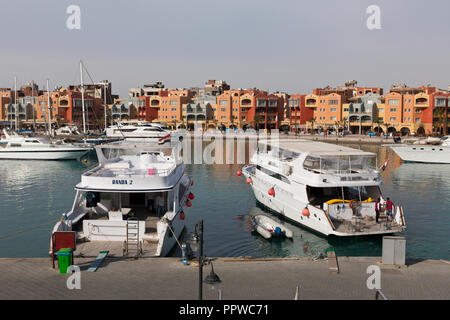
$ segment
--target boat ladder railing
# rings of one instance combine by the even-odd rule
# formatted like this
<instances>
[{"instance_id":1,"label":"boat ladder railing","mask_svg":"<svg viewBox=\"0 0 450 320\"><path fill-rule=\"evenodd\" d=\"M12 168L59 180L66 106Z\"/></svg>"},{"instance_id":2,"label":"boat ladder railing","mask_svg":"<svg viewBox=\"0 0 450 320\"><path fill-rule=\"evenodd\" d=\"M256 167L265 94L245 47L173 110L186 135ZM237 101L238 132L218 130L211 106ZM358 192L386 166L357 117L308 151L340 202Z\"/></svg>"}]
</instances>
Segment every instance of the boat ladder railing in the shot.
<instances>
[{"instance_id":1,"label":"boat ladder railing","mask_svg":"<svg viewBox=\"0 0 450 320\"><path fill-rule=\"evenodd\" d=\"M126 239L124 249L124 255L129 256L131 252L132 253L134 252L136 257L139 257L141 252L141 248L139 236L139 220L135 217L131 217L127 219L126 230Z\"/></svg>"}]
</instances>

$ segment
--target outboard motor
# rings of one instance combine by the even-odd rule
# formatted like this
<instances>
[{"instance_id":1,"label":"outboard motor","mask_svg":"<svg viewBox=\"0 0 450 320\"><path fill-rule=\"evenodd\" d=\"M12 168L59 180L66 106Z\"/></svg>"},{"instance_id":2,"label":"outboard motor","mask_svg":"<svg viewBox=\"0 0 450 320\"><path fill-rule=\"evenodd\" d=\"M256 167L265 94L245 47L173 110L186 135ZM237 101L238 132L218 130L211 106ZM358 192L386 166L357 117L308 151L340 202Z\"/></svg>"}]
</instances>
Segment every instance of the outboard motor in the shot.
<instances>
[{"instance_id":1,"label":"outboard motor","mask_svg":"<svg viewBox=\"0 0 450 320\"><path fill-rule=\"evenodd\" d=\"M282 231L280 227L276 227L275 229L275 233L279 238L282 234Z\"/></svg>"}]
</instances>

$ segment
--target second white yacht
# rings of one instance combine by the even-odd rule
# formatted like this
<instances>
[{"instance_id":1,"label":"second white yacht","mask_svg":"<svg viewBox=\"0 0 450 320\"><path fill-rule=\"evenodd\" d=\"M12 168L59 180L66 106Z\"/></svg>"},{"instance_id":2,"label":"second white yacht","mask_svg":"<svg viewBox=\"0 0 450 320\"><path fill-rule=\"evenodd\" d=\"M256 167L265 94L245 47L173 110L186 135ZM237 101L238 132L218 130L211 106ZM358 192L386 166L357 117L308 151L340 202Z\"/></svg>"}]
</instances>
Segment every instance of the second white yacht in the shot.
<instances>
[{"instance_id":1,"label":"second white yacht","mask_svg":"<svg viewBox=\"0 0 450 320\"><path fill-rule=\"evenodd\" d=\"M403 161L410 162L430 163L443 164L450 164L450 136L445 136L436 144L426 144L427 139L422 141L426 142L423 144L415 143L417 144L402 144L388 145Z\"/></svg>"},{"instance_id":2,"label":"second white yacht","mask_svg":"<svg viewBox=\"0 0 450 320\"><path fill-rule=\"evenodd\" d=\"M340 236L355 236L393 233L402 231L405 227L405 220L402 207L397 205L392 208L392 214L386 215L387 210L383 210L378 224L376 221L375 202L380 197L382 210L386 205L387 197L383 196L380 188L382 181L377 167L375 154L337 145L305 140L281 140L276 144L260 143L257 152L251 157L251 165L245 166L242 171L238 171L238 175L244 174L247 178L247 183L251 185L257 201L266 207L287 219L327 236L331 235Z\"/></svg>"}]
</instances>

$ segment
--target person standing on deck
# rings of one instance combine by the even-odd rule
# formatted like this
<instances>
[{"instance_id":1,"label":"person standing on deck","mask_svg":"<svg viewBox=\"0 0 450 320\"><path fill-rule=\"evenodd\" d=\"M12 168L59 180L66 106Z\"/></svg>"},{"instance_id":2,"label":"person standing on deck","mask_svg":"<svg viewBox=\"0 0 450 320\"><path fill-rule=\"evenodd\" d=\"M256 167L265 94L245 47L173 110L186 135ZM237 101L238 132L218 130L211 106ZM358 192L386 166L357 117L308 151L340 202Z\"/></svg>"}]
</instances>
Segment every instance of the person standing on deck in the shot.
<instances>
[{"instance_id":1,"label":"person standing on deck","mask_svg":"<svg viewBox=\"0 0 450 320\"><path fill-rule=\"evenodd\" d=\"M386 209L387 217L390 221L392 219L392 215L394 204L390 199L388 196L386 203Z\"/></svg>"},{"instance_id":2,"label":"person standing on deck","mask_svg":"<svg viewBox=\"0 0 450 320\"><path fill-rule=\"evenodd\" d=\"M163 216L164 214L164 198L161 192L156 198L155 200L155 204L157 209L158 218L160 218L162 214Z\"/></svg>"},{"instance_id":3,"label":"person standing on deck","mask_svg":"<svg viewBox=\"0 0 450 320\"><path fill-rule=\"evenodd\" d=\"M378 198L375 204L376 221L376 223L378 223L380 212L380 198Z\"/></svg>"}]
</instances>

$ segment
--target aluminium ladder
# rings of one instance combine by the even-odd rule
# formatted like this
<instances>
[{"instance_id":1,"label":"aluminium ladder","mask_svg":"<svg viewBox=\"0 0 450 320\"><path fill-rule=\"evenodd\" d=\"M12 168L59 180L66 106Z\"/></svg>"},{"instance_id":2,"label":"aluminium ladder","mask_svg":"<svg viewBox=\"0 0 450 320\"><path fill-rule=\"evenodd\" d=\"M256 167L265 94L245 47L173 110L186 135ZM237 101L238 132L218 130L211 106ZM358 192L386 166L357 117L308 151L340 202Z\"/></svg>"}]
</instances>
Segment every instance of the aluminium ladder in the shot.
<instances>
[{"instance_id":1,"label":"aluminium ladder","mask_svg":"<svg viewBox=\"0 0 450 320\"><path fill-rule=\"evenodd\" d=\"M135 252L135 257L139 257L141 252L141 249L139 235L139 222L137 218L135 217L131 217L127 219L126 232L126 240L124 248L124 255L125 255L129 256L130 252Z\"/></svg>"}]
</instances>

